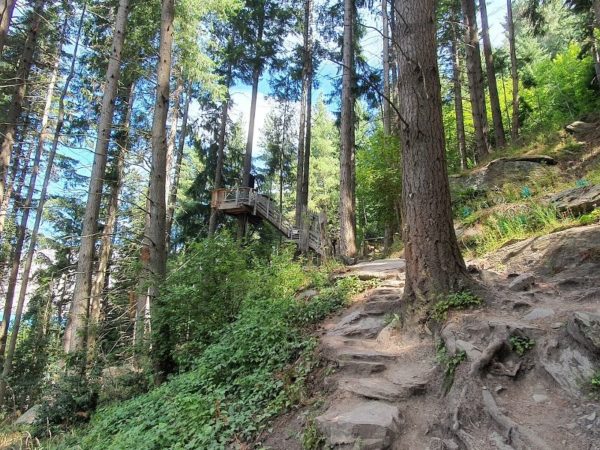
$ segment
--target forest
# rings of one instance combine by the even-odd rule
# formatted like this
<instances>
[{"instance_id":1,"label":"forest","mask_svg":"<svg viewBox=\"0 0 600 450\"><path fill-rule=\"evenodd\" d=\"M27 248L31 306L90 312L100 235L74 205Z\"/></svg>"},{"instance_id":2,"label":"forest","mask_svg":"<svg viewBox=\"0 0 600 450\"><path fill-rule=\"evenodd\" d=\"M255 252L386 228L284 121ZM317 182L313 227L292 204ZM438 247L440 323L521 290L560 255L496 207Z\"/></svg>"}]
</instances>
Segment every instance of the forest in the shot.
<instances>
[{"instance_id":1,"label":"forest","mask_svg":"<svg viewBox=\"0 0 600 450\"><path fill-rule=\"evenodd\" d=\"M328 377L320 331L333 316L378 289L394 289L395 300L380 318L389 327L427 334L449 393L459 388L446 383L473 354L447 343L448 313L454 309L495 308L486 268L504 248L529 239L598 225L600 215L600 0L97 0L0 0L0 448L163 449L295 449L282 441L266 442L287 413L304 411L298 449L337 448L546 448L525 432L497 447L473 441L453 429L459 446L390 446L388 428L382 441L339 442L318 409L319 380ZM362 261L401 263L401 287L360 273ZM581 382L595 406L600 395L600 362L596 353ZM594 302L583 308L600 331L598 281L592 274L580 275ZM533 347L534 340L511 329L502 342L522 356ZM579 251L589 265L600 261L598 241L591 237ZM580 441L567 448L598 449L600 423L593 416L589 447ZM526 270L510 270L513 251L502 264L505 286ZM584 201L562 207L564 190ZM478 352L493 344L493 332ZM485 366L501 351L495 347Z\"/></svg>"}]
</instances>

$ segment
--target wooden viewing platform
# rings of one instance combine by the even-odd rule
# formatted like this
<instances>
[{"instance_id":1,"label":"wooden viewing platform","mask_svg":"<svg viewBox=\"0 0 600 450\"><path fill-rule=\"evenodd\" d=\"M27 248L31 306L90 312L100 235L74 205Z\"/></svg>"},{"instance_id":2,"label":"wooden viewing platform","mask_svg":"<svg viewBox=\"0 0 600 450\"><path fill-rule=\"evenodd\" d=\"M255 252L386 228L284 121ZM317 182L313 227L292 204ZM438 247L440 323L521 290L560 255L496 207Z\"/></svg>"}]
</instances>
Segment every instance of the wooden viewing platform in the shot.
<instances>
[{"instance_id":1,"label":"wooden viewing platform","mask_svg":"<svg viewBox=\"0 0 600 450\"><path fill-rule=\"evenodd\" d=\"M303 239L307 239L305 245L319 254L323 254L318 216L310 214L310 221L304 229L300 229L292 225L282 214L277 203L269 197L259 193L254 189L241 187L232 189L217 189L212 192L211 206L229 215L235 216L240 215L248 215L258 220L266 220L288 239L302 246Z\"/></svg>"}]
</instances>

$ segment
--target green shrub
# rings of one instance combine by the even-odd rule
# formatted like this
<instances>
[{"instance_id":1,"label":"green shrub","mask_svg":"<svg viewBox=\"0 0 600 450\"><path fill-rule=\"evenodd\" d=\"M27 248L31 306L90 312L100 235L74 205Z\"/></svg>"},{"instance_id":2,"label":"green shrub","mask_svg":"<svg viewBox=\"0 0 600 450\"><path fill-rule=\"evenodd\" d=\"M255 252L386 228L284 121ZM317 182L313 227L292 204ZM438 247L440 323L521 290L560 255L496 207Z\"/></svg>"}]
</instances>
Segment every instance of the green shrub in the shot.
<instances>
[{"instance_id":1,"label":"green shrub","mask_svg":"<svg viewBox=\"0 0 600 450\"><path fill-rule=\"evenodd\" d=\"M509 339L511 346L512 350L516 352L519 356L523 356L527 352L534 347L535 341L525 336L511 336Z\"/></svg>"},{"instance_id":2,"label":"green shrub","mask_svg":"<svg viewBox=\"0 0 600 450\"><path fill-rule=\"evenodd\" d=\"M248 271L247 278L255 281L243 298L236 320L219 331L197 359L190 363L191 371L175 377L151 392L120 404L102 408L94 416L88 428L74 438L83 448L107 450L111 449L134 448L154 449L179 448L226 449L234 441L244 442L252 439L274 415L301 401L305 395L306 378L315 364L314 351L317 342L304 331L310 325L321 320L342 305L352 295L361 290L364 285L354 278L344 278L323 289L313 299L298 301L293 297L296 291L311 284L298 262L293 262L290 255L285 253L273 257L268 267L259 267ZM65 442L63 448L69 448L70 442Z\"/></svg>"},{"instance_id":3,"label":"green shrub","mask_svg":"<svg viewBox=\"0 0 600 450\"><path fill-rule=\"evenodd\" d=\"M432 314L433 319L439 322L445 321L447 319L448 311L452 309L465 309L478 306L483 303L481 299L470 292L466 291L454 293L448 295L443 299L437 302L434 306Z\"/></svg>"},{"instance_id":4,"label":"green shrub","mask_svg":"<svg viewBox=\"0 0 600 450\"><path fill-rule=\"evenodd\" d=\"M593 377L591 378L590 382L592 389L592 390L600 392L600 371L597 371Z\"/></svg>"}]
</instances>

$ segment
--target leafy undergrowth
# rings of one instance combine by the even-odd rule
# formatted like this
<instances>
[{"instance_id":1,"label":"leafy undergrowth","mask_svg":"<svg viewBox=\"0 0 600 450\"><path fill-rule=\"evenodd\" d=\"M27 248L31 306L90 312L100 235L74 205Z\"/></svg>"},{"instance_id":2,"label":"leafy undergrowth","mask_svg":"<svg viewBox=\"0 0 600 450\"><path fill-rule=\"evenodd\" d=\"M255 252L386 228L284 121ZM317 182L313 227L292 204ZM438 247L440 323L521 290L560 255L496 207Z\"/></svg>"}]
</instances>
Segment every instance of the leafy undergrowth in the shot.
<instances>
[{"instance_id":1,"label":"leafy undergrowth","mask_svg":"<svg viewBox=\"0 0 600 450\"><path fill-rule=\"evenodd\" d=\"M257 278L250 297L243 301L237 319L222 330L218 338L204 350L189 372L178 376L150 392L120 404L106 407L97 411L87 427L69 436L60 437L60 442L49 443L49 448L121 449L128 448L161 449L222 449L251 440L272 417L300 401L303 394L305 380L315 363L314 354L316 340L310 333L311 326L345 304L346 300L361 290L361 282L353 278L346 278L330 283L324 270L304 270L299 262L293 262L287 257L280 257L272 262L269 271L273 286L285 279L286 291L263 286ZM311 285L320 292L310 300L295 298L295 292Z\"/></svg>"}]
</instances>

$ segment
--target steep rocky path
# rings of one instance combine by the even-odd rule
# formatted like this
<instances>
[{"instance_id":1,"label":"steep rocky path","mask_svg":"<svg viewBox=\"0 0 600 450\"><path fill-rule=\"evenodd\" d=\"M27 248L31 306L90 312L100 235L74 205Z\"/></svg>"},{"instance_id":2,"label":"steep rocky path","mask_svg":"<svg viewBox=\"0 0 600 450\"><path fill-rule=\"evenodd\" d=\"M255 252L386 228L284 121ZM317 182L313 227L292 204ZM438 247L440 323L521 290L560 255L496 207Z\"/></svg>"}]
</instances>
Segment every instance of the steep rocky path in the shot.
<instances>
[{"instance_id":1,"label":"steep rocky path","mask_svg":"<svg viewBox=\"0 0 600 450\"><path fill-rule=\"evenodd\" d=\"M513 450L538 449L600 450L600 394L591 391L591 378L600 371L600 224L567 230L513 244L482 260L471 262L472 273L483 287L484 304L476 310L451 311L436 339L430 329L399 329L394 313L399 307L403 290L403 262L399 260L361 264L349 272L362 278L380 278L382 284L357 298L351 307L326 321L320 329L321 353L327 368L321 371L311 406L292 413L273 428L272 439L266 439L266 448L292 450L301 449L302 431L314 426L322 435L320 446L311 448L412 450L417 449ZM456 371L449 370L449 361L455 357Z\"/></svg>"}]
</instances>

